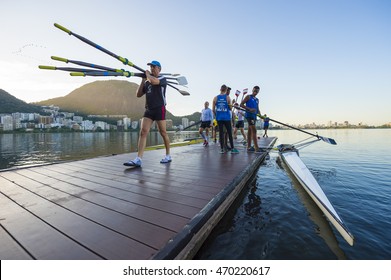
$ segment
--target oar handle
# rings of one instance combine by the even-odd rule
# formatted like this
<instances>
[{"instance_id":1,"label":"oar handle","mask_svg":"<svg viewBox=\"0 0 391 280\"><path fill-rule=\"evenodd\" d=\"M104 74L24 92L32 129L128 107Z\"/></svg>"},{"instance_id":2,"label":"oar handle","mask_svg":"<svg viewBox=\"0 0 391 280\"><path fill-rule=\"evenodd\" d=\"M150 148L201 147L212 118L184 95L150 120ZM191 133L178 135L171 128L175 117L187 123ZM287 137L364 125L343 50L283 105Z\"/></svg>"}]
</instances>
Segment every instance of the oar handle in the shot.
<instances>
[{"instance_id":1,"label":"oar handle","mask_svg":"<svg viewBox=\"0 0 391 280\"><path fill-rule=\"evenodd\" d=\"M51 59L54 60L63 62L67 63L70 61L68 59L55 56L51 56Z\"/></svg>"},{"instance_id":2,"label":"oar handle","mask_svg":"<svg viewBox=\"0 0 391 280\"><path fill-rule=\"evenodd\" d=\"M48 66L41 65L37 66L40 68L38 69L51 70L56 70L56 67L52 66Z\"/></svg>"},{"instance_id":3,"label":"oar handle","mask_svg":"<svg viewBox=\"0 0 391 280\"><path fill-rule=\"evenodd\" d=\"M70 35L72 35L72 32L66 28L60 25L61 24L54 23L54 26L63 31L69 34Z\"/></svg>"}]
</instances>

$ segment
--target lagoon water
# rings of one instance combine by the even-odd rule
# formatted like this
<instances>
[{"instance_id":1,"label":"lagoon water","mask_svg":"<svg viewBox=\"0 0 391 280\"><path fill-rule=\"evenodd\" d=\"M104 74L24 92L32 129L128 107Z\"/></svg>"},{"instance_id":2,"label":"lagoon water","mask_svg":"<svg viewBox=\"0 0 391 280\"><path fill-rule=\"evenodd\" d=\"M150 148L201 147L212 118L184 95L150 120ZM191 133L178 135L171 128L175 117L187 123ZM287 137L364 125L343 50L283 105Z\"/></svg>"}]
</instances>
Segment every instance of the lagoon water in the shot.
<instances>
[{"instance_id":1,"label":"lagoon water","mask_svg":"<svg viewBox=\"0 0 391 280\"><path fill-rule=\"evenodd\" d=\"M336 130L319 130L319 134L335 139L339 145L334 146L320 141L300 151L301 158L310 169L339 214L355 237L354 247L349 246L335 229L331 227L320 211L296 181L292 179L278 162L278 153L271 152L270 157L259 169L253 180L238 199L197 255L197 259L296 259L300 260L317 259L391 259L391 129L340 129ZM118 132L114 133L52 133L0 134L0 169L12 168L40 164L132 152L136 150L138 133L134 132ZM292 130L270 130L268 135L278 137L278 143L294 143L307 138L305 134ZM185 138L197 136L195 132L170 133L170 141L179 141ZM160 137L155 132L150 134L146 145L162 144Z\"/></svg>"},{"instance_id":2,"label":"lagoon water","mask_svg":"<svg viewBox=\"0 0 391 280\"><path fill-rule=\"evenodd\" d=\"M300 156L316 178L336 210L343 219L356 239L353 247L349 246L336 230L332 228L320 211L301 187L277 162L278 153L270 153L270 158L259 170L254 181L232 211L224 219L198 255L199 259L295 259L299 260L322 259L363 259L368 260L391 259L391 129L364 130L320 130L318 134L337 140L337 146L330 145L321 141L300 150ZM293 143L307 138L295 131L285 130L283 131L271 131L269 135L278 136L278 143Z\"/></svg>"}]
</instances>

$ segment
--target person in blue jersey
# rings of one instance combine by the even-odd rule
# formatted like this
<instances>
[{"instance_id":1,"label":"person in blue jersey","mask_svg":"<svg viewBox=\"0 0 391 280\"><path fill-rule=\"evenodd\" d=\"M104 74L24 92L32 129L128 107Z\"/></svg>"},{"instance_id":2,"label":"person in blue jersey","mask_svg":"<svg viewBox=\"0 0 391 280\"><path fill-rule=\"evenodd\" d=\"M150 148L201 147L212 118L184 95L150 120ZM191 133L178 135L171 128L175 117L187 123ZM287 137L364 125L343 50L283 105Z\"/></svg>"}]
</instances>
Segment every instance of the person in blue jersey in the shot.
<instances>
[{"instance_id":1,"label":"person in blue jersey","mask_svg":"<svg viewBox=\"0 0 391 280\"><path fill-rule=\"evenodd\" d=\"M270 121L269 117L266 116L268 115L265 115L263 120L264 122L263 129L264 127L264 133L263 137L268 137L267 132L269 127L269 123Z\"/></svg>"},{"instance_id":2,"label":"person in blue jersey","mask_svg":"<svg viewBox=\"0 0 391 280\"><path fill-rule=\"evenodd\" d=\"M150 66L150 70L145 70L146 78L143 78L137 90L137 97L141 97L145 95L146 101L145 112L141 122L138 144L138 153L135 159L124 163L125 166L131 166L140 167L142 164L142 158L146 144L147 137L154 121L156 121L160 134L164 142L166 153L165 157L159 162L164 163L168 163L172 161L170 154L170 141L166 131L166 93L167 81L164 76L160 75L161 69L161 64L155 60L147 64Z\"/></svg>"},{"instance_id":3,"label":"person in blue jersey","mask_svg":"<svg viewBox=\"0 0 391 280\"><path fill-rule=\"evenodd\" d=\"M253 90L251 95L247 95L241 102L240 107L244 108L246 111L245 117L248 123L247 147L247 152L257 152L257 153L261 152L258 145L257 136L256 122L257 118L257 114L260 114L259 105L259 99L256 97L260 90L259 86L254 86ZM252 141L254 146L252 146Z\"/></svg>"},{"instance_id":4,"label":"person in blue jersey","mask_svg":"<svg viewBox=\"0 0 391 280\"><path fill-rule=\"evenodd\" d=\"M224 147L225 149L224 140L224 128L226 129L230 143L231 147L231 153L233 154L240 153L234 146L232 134L231 115L231 102L230 97L226 94L227 90L227 85L222 85L220 90L220 94L213 99L213 111L216 117L218 123L219 131L219 139L220 143L221 153L225 152Z\"/></svg>"},{"instance_id":5,"label":"person in blue jersey","mask_svg":"<svg viewBox=\"0 0 391 280\"><path fill-rule=\"evenodd\" d=\"M199 133L204 140L204 146L207 147L209 143L209 129L213 120L213 113L211 109L209 107L209 103L207 100L204 104L204 108L201 112L201 124L199 129ZM204 131L205 129L205 133L204 135Z\"/></svg>"}]
</instances>

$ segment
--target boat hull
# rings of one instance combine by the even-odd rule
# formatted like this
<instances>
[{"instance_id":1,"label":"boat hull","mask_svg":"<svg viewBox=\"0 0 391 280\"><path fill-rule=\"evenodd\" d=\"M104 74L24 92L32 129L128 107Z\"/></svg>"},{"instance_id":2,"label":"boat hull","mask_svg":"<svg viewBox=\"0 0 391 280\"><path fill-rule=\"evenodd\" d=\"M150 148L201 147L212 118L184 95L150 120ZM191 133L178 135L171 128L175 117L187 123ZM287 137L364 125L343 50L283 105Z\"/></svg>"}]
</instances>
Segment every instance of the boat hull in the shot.
<instances>
[{"instance_id":1,"label":"boat hull","mask_svg":"<svg viewBox=\"0 0 391 280\"><path fill-rule=\"evenodd\" d=\"M354 242L354 237L349 231L344 223L341 218L336 211L318 183L309 170L303 162L298 155L296 151L283 151L285 152L280 152L280 156L285 164L289 169L305 190L317 205L331 223L337 230L347 242L349 245L353 246Z\"/></svg>"}]
</instances>

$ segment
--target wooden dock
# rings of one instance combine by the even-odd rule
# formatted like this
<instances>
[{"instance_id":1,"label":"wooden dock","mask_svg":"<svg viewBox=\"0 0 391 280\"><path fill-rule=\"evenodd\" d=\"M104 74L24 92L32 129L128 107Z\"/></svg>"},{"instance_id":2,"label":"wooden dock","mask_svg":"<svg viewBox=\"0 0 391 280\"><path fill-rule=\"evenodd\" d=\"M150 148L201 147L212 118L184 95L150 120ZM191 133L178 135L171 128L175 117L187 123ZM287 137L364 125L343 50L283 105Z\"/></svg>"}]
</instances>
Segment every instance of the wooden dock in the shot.
<instances>
[{"instance_id":1,"label":"wooden dock","mask_svg":"<svg viewBox=\"0 0 391 280\"><path fill-rule=\"evenodd\" d=\"M237 196L252 177L266 156L266 152L261 154L247 153L242 145L236 144L240 154L219 154L218 144L211 143L209 147L204 147L200 144L172 148L171 152L173 160L170 164L159 164L165 150L152 150L144 153L142 168L127 169L121 163L134 158L135 153L118 155L11 170L0 171L0 259L39 259L43 260L114 259L128 260L133 259L185 259L192 258L214 227L223 216ZM260 139L260 147L272 147L277 139L273 137Z\"/></svg>"}]
</instances>

